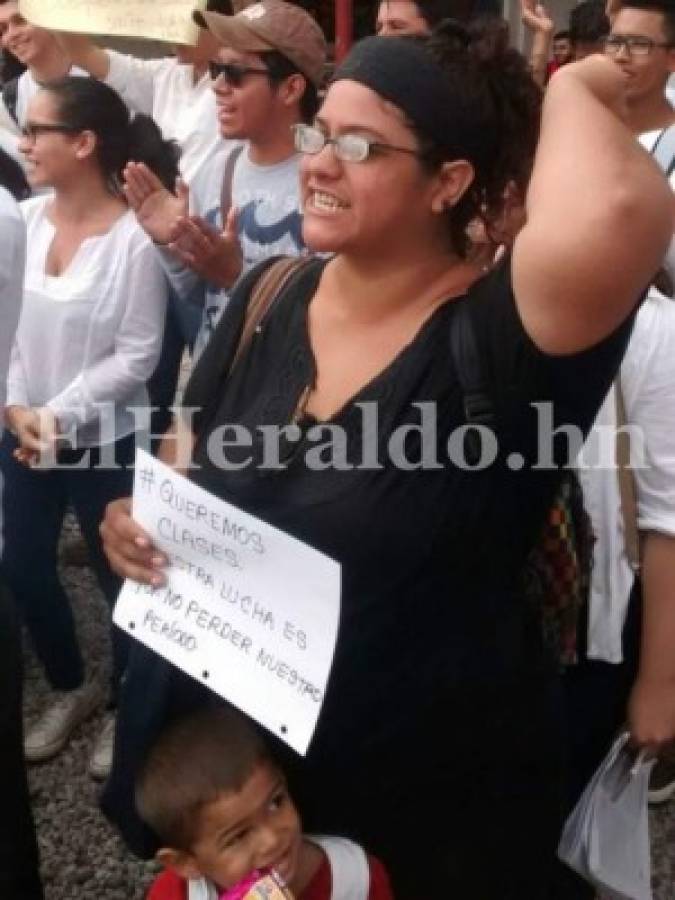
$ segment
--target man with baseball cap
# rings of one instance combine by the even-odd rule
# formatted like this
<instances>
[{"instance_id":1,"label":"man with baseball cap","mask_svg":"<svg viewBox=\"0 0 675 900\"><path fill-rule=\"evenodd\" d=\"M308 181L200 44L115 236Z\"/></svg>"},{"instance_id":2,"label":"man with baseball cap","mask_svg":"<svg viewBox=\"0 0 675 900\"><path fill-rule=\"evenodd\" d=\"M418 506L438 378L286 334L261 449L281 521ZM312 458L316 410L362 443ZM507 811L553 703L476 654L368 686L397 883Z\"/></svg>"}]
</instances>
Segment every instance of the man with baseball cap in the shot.
<instances>
[{"instance_id":1,"label":"man with baseball cap","mask_svg":"<svg viewBox=\"0 0 675 900\"><path fill-rule=\"evenodd\" d=\"M195 352L202 350L238 278L258 262L273 255L297 255L303 253L298 176L299 159L293 144L292 125L312 119L318 106L317 94L323 75L327 47L321 29L309 13L285 0L261 0L231 17L213 12L195 12L196 23L210 31L220 45L210 63L220 131L228 142L188 187L180 186L176 196L167 192L144 166L131 164L126 171L126 194L141 224L160 248L165 267L178 294L202 305L204 314ZM242 142L232 148L231 140Z\"/></svg>"}]
</instances>

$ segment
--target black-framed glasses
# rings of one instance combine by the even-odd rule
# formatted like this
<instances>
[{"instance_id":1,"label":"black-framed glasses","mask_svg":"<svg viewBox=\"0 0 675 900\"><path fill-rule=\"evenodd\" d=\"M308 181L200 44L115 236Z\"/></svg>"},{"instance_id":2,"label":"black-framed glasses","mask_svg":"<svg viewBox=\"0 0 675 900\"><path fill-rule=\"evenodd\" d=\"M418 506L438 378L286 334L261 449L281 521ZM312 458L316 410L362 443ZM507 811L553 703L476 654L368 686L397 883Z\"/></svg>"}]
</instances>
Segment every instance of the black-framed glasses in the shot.
<instances>
[{"instance_id":1,"label":"black-framed glasses","mask_svg":"<svg viewBox=\"0 0 675 900\"><path fill-rule=\"evenodd\" d=\"M646 36L634 35L627 35L611 34L605 40L605 52L610 55L617 55L623 48L630 56L647 56L657 47L666 49L674 46L669 42L658 42Z\"/></svg>"},{"instance_id":2,"label":"black-framed glasses","mask_svg":"<svg viewBox=\"0 0 675 900\"><path fill-rule=\"evenodd\" d=\"M21 130L23 137L32 142L34 142L40 134L47 133L70 133L74 134L80 132L81 128L61 123L40 123L26 122Z\"/></svg>"},{"instance_id":3,"label":"black-framed glasses","mask_svg":"<svg viewBox=\"0 0 675 900\"><path fill-rule=\"evenodd\" d=\"M270 76L270 71L266 68L259 68L247 66L235 63L223 63L210 61L208 65L209 73L212 80L215 81L222 76L233 87L239 87L246 76L254 74L259 75Z\"/></svg>"},{"instance_id":4,"label":"black-framed glasses","mask_svg":"<svg viewBox=\"0 0 675 900\"><path fill-rule=\"evenodd\" d=\"M335 138L330 138L319 128L304 124L297 124L292 126L295 147L298 152L311 155L318 154L328 144L333 146L336 157L342 161L358 163L366 161L374 150L402 152L417 156L421 155L417 149L400 147L373 140L362 135L345 133Z\"/></svg>"}]
</instances>

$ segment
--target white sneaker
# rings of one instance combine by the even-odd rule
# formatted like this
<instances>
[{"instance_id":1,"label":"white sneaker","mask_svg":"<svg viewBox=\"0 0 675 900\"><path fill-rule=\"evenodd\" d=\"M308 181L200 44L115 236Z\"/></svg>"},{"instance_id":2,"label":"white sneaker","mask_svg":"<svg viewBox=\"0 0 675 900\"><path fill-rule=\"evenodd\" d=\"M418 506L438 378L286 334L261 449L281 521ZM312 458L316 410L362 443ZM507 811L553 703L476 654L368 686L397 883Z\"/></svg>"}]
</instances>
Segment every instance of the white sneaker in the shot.
<instances>
[{"instance_id":1,"label":"white sneaker","mask_svg":"<svg viewBox=\"0 0 675 900\"><path fill-rule=\"evenodd\" d=\"M28 762L46 761L59 753L65 746L76 727L94 711L100 702L100 692L93 683L86 683L81 687L73 691L55 693L53 702L32 725L28 730L24 739L24 755Z\"/></svg>"},{"instance_id":2,"label":"white sneaker","mask_svg":"<svg viewBox=\"0 0 675 900\"><path fill-rule=\"evenodd\" d=\"M112 715L108 715L94 747L89 763L89 775L96 780L105 780L109 776L112 766L115 731L115 717Z\"/></svg>"}]
</instances>

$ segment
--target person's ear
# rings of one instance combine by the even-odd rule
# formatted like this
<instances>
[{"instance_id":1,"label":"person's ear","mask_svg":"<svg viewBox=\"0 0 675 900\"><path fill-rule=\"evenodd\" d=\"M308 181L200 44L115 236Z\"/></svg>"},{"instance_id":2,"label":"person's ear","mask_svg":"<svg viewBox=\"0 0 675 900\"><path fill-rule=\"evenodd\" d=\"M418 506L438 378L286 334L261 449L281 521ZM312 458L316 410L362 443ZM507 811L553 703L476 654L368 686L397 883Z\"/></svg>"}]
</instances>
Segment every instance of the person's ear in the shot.
<instances>
[{"instance_id":1,"label":"person's ear","mask_svg":"<svg viewBox=\"0 0 675 900\"><path fill-rule=\"evenodd\" d=\"M75 140L75 154L78 159L85 159L91 157L95 152L98 140L96 134L90 130L86 130L78 134Z\"/></svg>"},{"instance_id":2,"label":"person's ear","mask_svg":"<svg viewBox=\"0 0 675 900\"><path fill-rule=\"evenodd\" d=\"M289 107L300 103L302 97L307 89L308 85L306 78L302 74L296 73L288 77L281 82L278 87L278 94L285 106Z\"/></svg>"},{"instance_id":3,"label":"person's ear","mask_svg":"<svg viewBox=\"0 0 675 900\"><path fill-rule=\"evenodd\" d=\"M475 175L474 169L471 163L465 160L455 160L455 161L443 163L440 170L437 174L437 184L432 195L432 210L436 213L441 213L455 206L465 194L473 182Z\"/></svg>"},{"instance_id":4,"label":"person's ear","mask_svg":"<svg viewBox=\"0 0 675 900\"><path fill-rule=\"evenodd\" d=\"M202 874L197 866L193 856L190 853L172 848L161 848L156 853L155 858L164 868L171 869L178 873L185 880L202 878Z\"/></svg>"}]
</instances>

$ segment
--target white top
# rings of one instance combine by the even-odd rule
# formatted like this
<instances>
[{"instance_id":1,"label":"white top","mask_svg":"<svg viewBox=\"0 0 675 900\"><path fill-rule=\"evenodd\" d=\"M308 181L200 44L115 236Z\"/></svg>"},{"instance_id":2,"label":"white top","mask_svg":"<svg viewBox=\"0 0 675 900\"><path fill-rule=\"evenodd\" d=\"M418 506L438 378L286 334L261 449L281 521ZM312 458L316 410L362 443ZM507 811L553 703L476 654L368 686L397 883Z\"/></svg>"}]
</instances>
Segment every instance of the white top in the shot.
<instances>
[{"instance_id":1,"label":"white top","mask_svg":"<svg viewBox=\"0 0 675 900\"><path fill-rule=\"evenodd\" d=\"M620 372L628 422L644 435L644 467L634 469L640 530L649 530L675 536L675 302L653 290L637 314L635 325ZM634 576L626 556L617 472L615 468L595 468L579 470L586 509L591 517L596 538L589 607L588 657L618 664L622 659L621 636ZM598 459L599 426L611 427L609 440L605 439L611 463L615 445L613 433L616 427L615 396L612 387L601 408L582 452L584 460L591 464ZM636 433L632 441L633 465L639 464L640 444Z\"/></svg>"},{"instance_id":2,"label":"white top","mask_svg":"<svg viewBox=\"0 0 675 900\"><path fill-rule=\"evenodd\" d=\"M0 241L0 412L4 409L7 375L12 344L19 317L23 290L26 239L24 223L18 206L12 197L4 188L0 187L0 233L3 237ZM0 502L0 553L2 552L3 536L2 504ZM2 492L2 477L0 473L0 500Z\"/></svg>"},{"instance_id":3,"label":"white top","mask_svg":"<svg viewBox=\"0 0 675 900\"><path fill-rule=\"evenodd\" d=\"M26 247L25 226L18 206L11 195L0 185L0 233L3 237L0 241L0 411L4 409L6 393L6 384L11 350L18 321L22 297Z\"/></svg>"},{"instance_id":4,"label":"white top","mask_svg":"<svg viewBox=\"0 0 675 900\"><path fill-rule=\"evenodd\" d=\"M54 236L54 227L45 212L50 198L36 196L21 204L29 238L24 302L11 360L8 384L8 404L35 407L47 405L56 414L64 432L77 425L78 446L94 446L123 437L136 429L136 419L127 407L147 406L145 384L157 364L161 347L167 290L167 285L154 248L130 211L125 212L106 234L85 239L64 273L58 277L45 275L46 257Z\"/></svg>"},{"instance_id":5,"label":"white top","mask_svg":"<svg viewBox=\"0 0 675 900\"><path fill-rule=\"evenodd\" d=\"M652 153L664 129L659 129L641 134L638 139L643 147L649 152ZM672 239L662 265L667 271L670 276L674 284L675 282L675 234ZM668 179L671 187L675 192L675 168Z\"/></svg>"},{"instance_id":6,"label":"white top","mask_svg":"<svg viewBox=\"0 0 675 900\"><path fill-rule=\"evenodd\" d=\"M195 85L193 81L193 66L178 63L175 58L143 60L108 49L110 67L106 82L118 92L133 111L151 115L159 126L165 138L176 140L183 151L180 165L183 178L189 183L205 163L224 143L219 133L217 114L210 76L206 73Z\"/></svg>"}]
</instances>

